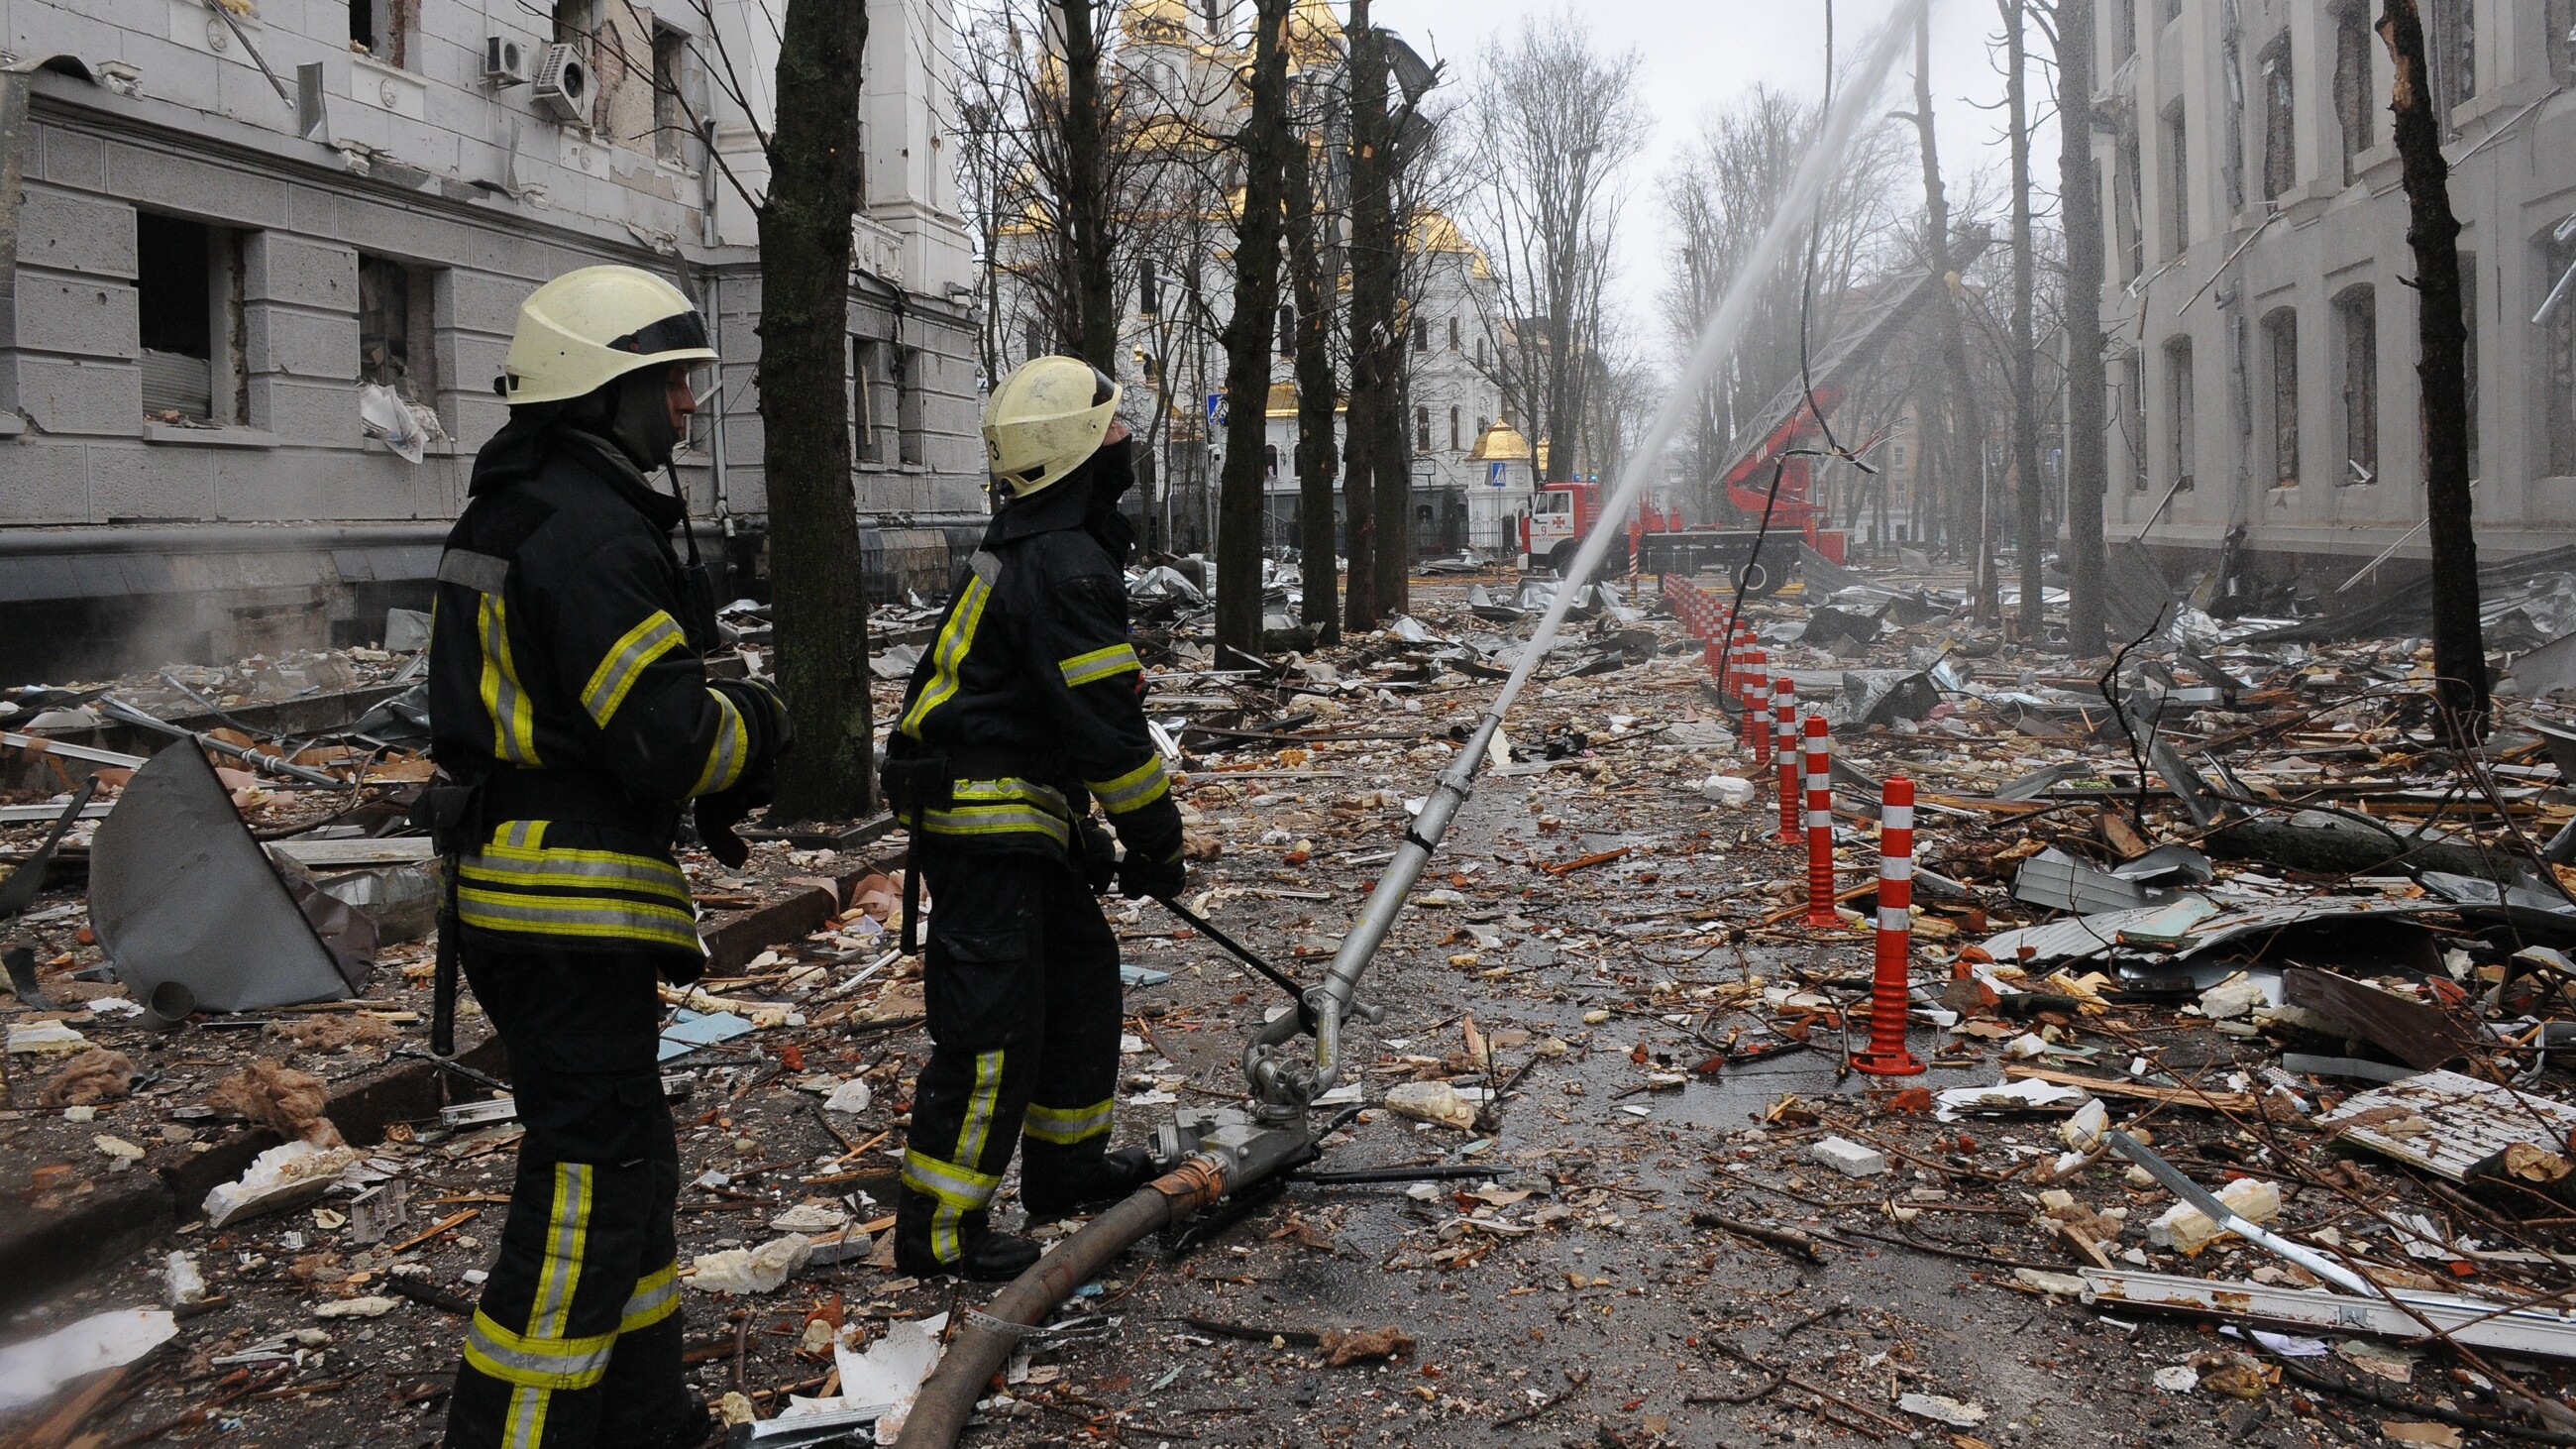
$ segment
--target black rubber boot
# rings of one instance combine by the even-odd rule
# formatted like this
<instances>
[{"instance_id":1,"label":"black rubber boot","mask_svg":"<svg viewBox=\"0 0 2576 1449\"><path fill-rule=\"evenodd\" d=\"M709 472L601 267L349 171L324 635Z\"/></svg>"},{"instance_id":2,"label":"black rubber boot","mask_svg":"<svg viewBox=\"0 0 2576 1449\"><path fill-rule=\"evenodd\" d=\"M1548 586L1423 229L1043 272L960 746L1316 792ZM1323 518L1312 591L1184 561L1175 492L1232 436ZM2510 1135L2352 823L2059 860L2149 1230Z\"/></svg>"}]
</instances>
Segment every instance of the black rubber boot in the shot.
<instances>
[{"instance_id":1,"label":"black rubber boot","mask_svg":"<svg viewBox=\"0 0 2576 1449\"><path fill-rule=\"evenodd\" d=\"M1020 1199L1031 1223L1049 1221L1121 1201L1145 1185L1153 1176L1151 1159L1144 1148L1131 1146L1107 1150L1076 1173L1041 1169L1033 1175L1025 1154Z\"/></svg>"},{"instance_id":2,"label":"black rubber boot","mask_svg":"<svg viewBox=\"0 0 2576 1449\"><path fill-rule=\"evenodd\" d=\"M991 1231L984 1211L965 1213L948 1234L957 1257L952 1261L941 1259L934 1246L937 1202L926 1195L903 1188L898 1196L894 1259L898 1274L924 1278L954 1274L978 1281L1007 1281L1017 1277L1041 1257L1039 1246L1028 1239Z\"/></svg>"}]
</instances>

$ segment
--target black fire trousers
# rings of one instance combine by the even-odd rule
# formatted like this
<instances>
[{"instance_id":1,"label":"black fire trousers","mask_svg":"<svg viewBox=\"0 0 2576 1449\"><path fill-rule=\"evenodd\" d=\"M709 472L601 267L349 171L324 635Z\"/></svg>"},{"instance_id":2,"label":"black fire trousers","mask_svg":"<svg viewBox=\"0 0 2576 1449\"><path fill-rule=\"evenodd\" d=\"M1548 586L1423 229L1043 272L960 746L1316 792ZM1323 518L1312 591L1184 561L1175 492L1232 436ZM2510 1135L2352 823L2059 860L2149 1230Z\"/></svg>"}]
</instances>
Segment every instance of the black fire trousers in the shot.
<instances>
[{"instance_id":1,"label":"black fire trousers","mask_svg":"<svg viewBox=\"0 0 2576 1449\"><path fill-rule=\"evenodd\" d=\"M918 1079L898 1201L898 1239L908 1256L952 1265L986 1231L990 1204L1018 1141L1025 1194L1042 1183L1066 1195L1098 1175L1111 1130L1122 1017L1117 943L1096 898L1064 855L924 850L924 879L933 896L925 954L925 1008L933 1055Z\"/></svg>"},{"instance_id":2,"label":"black fire trousers","mask_svg":"<svg viewBox=\"0 0 2576 1449\"><path fill-rule=\"evenodd\" d=\"M673 1214L678 1181L675 1130L655 1062L660 1020L656 957L644 951L480 948L469 942L461 955L465 976L505 1043L523 1135L507 1222L466 1341L449 1414L446 1443L452 1449L602 1449L702 1439L707 1428L684 1383Z\"/></svg>"}]
</instances>

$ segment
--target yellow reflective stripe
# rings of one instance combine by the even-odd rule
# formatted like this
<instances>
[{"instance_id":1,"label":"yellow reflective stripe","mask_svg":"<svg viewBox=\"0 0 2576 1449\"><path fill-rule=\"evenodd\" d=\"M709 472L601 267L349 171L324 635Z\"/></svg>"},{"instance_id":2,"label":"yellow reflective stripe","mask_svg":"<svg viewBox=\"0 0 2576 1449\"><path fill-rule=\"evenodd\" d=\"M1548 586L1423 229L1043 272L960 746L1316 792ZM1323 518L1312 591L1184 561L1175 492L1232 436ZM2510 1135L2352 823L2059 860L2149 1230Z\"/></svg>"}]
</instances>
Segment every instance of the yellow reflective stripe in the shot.
<instances>
[{"instance_id":1,"label":"yellow reflective stripe","mask_svg":"<svg viewBox=\"0 0 2576 1449\"><path fill-rule=\"evenodd\" d=\"M527 1330L529 1336L553 1340L563 1336L581 1269L591 1205L592 1173L588 1164L560 1162L555 1165L554 1206L539 1283Z\"/></svg>"},{"instance_id":2,"label":"yellow reflective stripe","mask_svg":"<svg viewBox=\"0 0 2576 1449\"><path fill-rule=\"evenodd\" d=\"M692 950L702 950L691 913L670 907L603 897L575 898L504 893L459 886L459 919L465 924L480 929L519 934L572 938L634 940Z\"/></svg>"},{"instance_id":3,"label":"yellow reflective stripe","mask_svg":"<svg viewBox=\"0 0 2576 1449\"><path fill-rule=\"evenodd\" d=\"M1130 672L1142 672L1141 662L1130 644L1121 644L1088 652L1059 661L1059 669L1067 685L1076 687Z\"/></svg>"},{"instance_id":4,"label":"yellow reflective stripe","mask_svg":"<svg viewBox=\"0 0 2576 1449\"><path fill-rule=\"evenodd\" d=\"M976 1055L975 1064L975 1083L958 1139L954 1159L970 1164L979 1162L988 1142L1003 1071L1004 1051L998 1049Z\"/></svg>"},{"instance_id":5,"label":"yellow reflective stripe","mask_svg":"<svg viewBox=\"0 0 2576 1449\"><path fill-rule=\"evenodd\" d=\"M513 1389L508 1409L502 1449L536 1449L541 1444L551 1393L549 1389L520 1386ZM470 1347L466 1357L472 1361L473 1355Z\"/></svg>"},{"instance_id":6,"label":"yellow reflective stripe","mask_svg":"<svg viewBox=\"0 0 2576 1449\"><path fill-rule=\"evenodd\" d=\"M534 1389L580 1389L596 1383L606 1370L617 1334L609 1333L571 1338L551 1338L514 1334L478 1309L470 1324L463 1355L478 1369L504 1381Z\"/></svg>"},{"instance_id":7,"label":"yellow reflective stripe","mask_svg":"<svg viewBox=\"0 0 2576 1449\"><path fill-rule=\"evenodd\" d=\"M933 648L934 673L932 679L902 718L900 731L917 740L922 738L922 728L932 712L955 695L959 686L959 674L981 622L992 589L979 573L970 572L956 602Z\"/></svg>"},{"instance_id":8,"label":"yellow reflective stripe","mask_svg":"<svg viewBox=\"0 0 2576 1449\"><path fill-rule=\"evenodd\" d=\"M522 886L550 886L581 889L615 889L665 896L677 903L690 900L685 877L673 863L614 852L556 849L517 850L497 845L463 858L459 879Z\"/></svg>"},{"instance_id":9,"label":"yellow reflective stripe","mask_svg":"<svg viewBox=\"0 0 2576 1449\"><path fill-rule=\"evenodd\" d=\"M618 1332L623 1334L636 1332L668 1318L678 1307L679 1291L675 1261L641 1278L622 1311Z\"/></svg>"},{"instance_id":10,"label":"yellow reflective stripe","mask_svg":"<svg viewBox=\"0 0 2576 1449\"><path fill-rule=\"evenodd\" d=\"M1085 782L1086 787L1108 812L1114 815L1132 812L1164 796L1168 792L1169 782L1160 756L1148 757L1144 764L1111 780Z\"/></svg>"},{"instance_id":11,"label":"yellow reflective stripe","mask_svg":"<svg viewBox=\"0 0 2576 1449\"><path fill-rule=\"evenodd\" d=\"M682 629L667 613L657 610L620 637L599 661L580 694L580 703L598 725L605 728L648 665L685 641Z\"/></svg>"},{"instance_id":12,"label":"yellow reflective stripe","mask_svg":"<svg viewBox=\"0 0 2576 1449\"><path fill-rule=\"evenodd\" d=\"M731 787L739 781L748 763L744 724L738 709L724 694L710 689L709 693L718 707L720 715L719 729L700 774L688 793L693 797L718 793Z\"/></svg>"},{"instance_id":13,"label":"yellow reflective stripe","mask_svg":"<svg viewBox=\"0 0 2576 1449\"><path fill-rule=\"evenodd\" d=\"M1025 1136L1044 1142L1061 1145L1070 1145L1107 1132L1113 1124L1115 1099L1106 1099L1088 1107L1054 1108L1033 1104L1025 1112L1022 1131Z\"/></svg>"},{"instance_id":14,"label":"yellow reflective stripe","mask_svg":"<svg viewBox=\"0 0 2576 1449\"><path fill-rule=\"evenodd\" d=\"M1025 833L1042 835L1061 845L1071 842L1071 825L1061 816L1033 807L1012 805L1008 806L976 806L924 812L923 828L926 834L957 836L983 836Z\"/></svg>"},{"instance_id":15,"label":"yellow reflective stripe","mask_svg":"<svg viewBox=\"0 0 2576 1449\"><path fill-rule=\"evenodd\" d=\"M899 1179L904 1186L965 1211L978 1210L988 1205L999 1184L999 1178L932 1157L916 1149L907 1148Z\"/></svg>"},{"instance_id":16,"label":"yellow reflective stripe","mask_svg":"<svg viewBox=\"0 0 2576 1449\"><path fill-rule=\"evenodd\" d=\"M535 745L533 707L518 677L509 644L505 602L501 594L479 594L478 619L482 658L479 694L493 723L495 755L515 765L534 766L540 763Z\"/></svg>"}]
</instances>

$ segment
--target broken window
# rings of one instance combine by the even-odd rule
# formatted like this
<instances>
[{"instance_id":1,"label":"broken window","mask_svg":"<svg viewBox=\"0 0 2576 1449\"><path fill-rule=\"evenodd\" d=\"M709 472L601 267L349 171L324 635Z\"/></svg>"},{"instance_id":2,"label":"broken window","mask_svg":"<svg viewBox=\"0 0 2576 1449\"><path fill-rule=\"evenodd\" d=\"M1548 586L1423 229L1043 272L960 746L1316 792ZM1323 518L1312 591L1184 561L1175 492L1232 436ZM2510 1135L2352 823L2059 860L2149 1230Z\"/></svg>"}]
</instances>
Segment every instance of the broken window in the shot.
<instances>
[{"instance_id":1,"label":"broken window","mask_svg":"<svg viewBox=\"0 0 2576 1449\"><path fill-rule=\"evenodd\" d=\"M1453 452L1461 450L1462 415L1460 409L1454 406L1449 409L1449 449Z\"/></svg>"},{"instance_id":2,"label":"broken window","mask_svg":"<svg viewBox=\"0 0 2576 1449\"><path fill-rule=\"evenodd\" d=\"M2142 355L2133 353L2121 362L2118 375L2119 421L2129 460L2132 491L2141 492L2148 490L2150 475L2148 456L2144 394L2144 360Z\"/></svg>"},{"instance_id":3,"label":"broken window","mask_svg":"<svg viewBox=\"0 0 2576 1449\"><path fill-rule=\"evenodd\" d=\"M920 349L895 349L897 403L896 410L900 461L907 465L927 465L927 440L925 416L926 362Z\"/></svg>"},{"instance_id":4,"label":"broken window","mask_svg":"<svg viewBox=\"0 0 2576 1449\"><path fill-rule=\"evenodd\" d=\"M2166 167L2167 255L2179 256L2188 246L2191 238L2190 174L2186 112L2178 100L2166 113L2163 124L2163 139Z\"/></svg>"},{"instance_id":5,"label":"broken window","mask_svg":"<svg viewBox=\"0 0 2576 1449\"><path fill-rule=\"evenodd\" d=\"M136 291L144 412L147 418L236 423L244 418L243 375L237 354L242 340L238 234L184 219L140 211L136 217L138 259Z\"/></svg>"},{"instance_id":6,"label":"broken window","mask_svg":"<svg viewBox=\"0 0 2576 1449\"><path fill-rule=\"evenodd\" d=\"M1448 349L1453 352L1461 350L1461 328L1459 318L1454 315L1447 319L1447 331Z\"/></svg>"},{"instance_id":7,"label":"broken window","mask_svg":"<svg viewBox=\"0 0 2576 1449\"><path fill-rule=\"evenodd\" d=\"M2365 0L2353 0L2335 11L2336 57L2333 85L2334 107L2341 131L2344 184L2349 185L2357 178L2357 158L2375 144L2372 72L2374 42Z\"/></svg>"},{"instance_id":8,"label":"broken window","mask_svg":"<svg viewBox=\"0 0 2576 1449\"><path fill-rule=\"evenodd\" d=\"M1417 353L1427 353L1431 344L1428 325L1415 326L1408 323L1408 329L1412 334L1413 350Z\"/></svg>"},{"instance_id":9,"label":"broken window","mask_svg":"<svg viewBox=\"0 0 2576 1449\"><path fill-rule=\"evenodd\" d=\"M2289 37L2285 32L2268 48L2260 62L2264 103L2264 147L2263 194L2266 200L2278 199L2295 185L2295 108Z\"/></svg>"},{"instance_id":10,"label":"broken window","mask_svg":"<svg viewBox=\"0 0 2576 1449\"><path fill-rule=\"evenodd\" d=\"M872 339L856 338L852 339L851 412L853 427L853 457L861 463L882 464L888 462L886 436L895 409L891 395L894 390L885 356L887 344Z\"/></svg>"},{"instance_id":11,"label":"broken window","mask_svg":"<svg viewBox=\"0 0 2576 1449\"><path fill-rule=\"evenodd\" d=\"M2545 19L2544 51L2548 58L2552 78L2562 83L2576 81L2576 0L2548 0Z\"/></svg>"},{"instance_id":12,"label":"broken window","mask_svg":"<svg viewBox=\"0 0 2576 1449\"><path fill-rule=\"evenodd\" d=\"M1481 335L1476 338L1475 349L1475 365L1480 371L1487 366L1486 351L1486 339Z\"/></svg>"},{"instance_id":13,"label":"broken window","mask_svg":"<svg viewBox=\"0 0 2576 1449\"><path fill-rule=\"evenodd\" d=\"M2458 256L2465 332L2463 358L2467 420L2468 473L2473 480L2481 476L2481 439L2478 299L2479 293L2476 255L2464 252Z\"/></svg>"},{"instance_id":14,"label":"broken window","mask_svg":"<svg viewBox=\"0 0 2576 1449\"><path fill-rule=\"evenodd\" d=\"M436 388L434 305L435 270L363 253L359 258L359 380L389 388L406 400L426 404L434 403Z\"/></svg>"},{"instance_id":15,"label":"broken window","mask_svg":"<svg viewBox=\"0 0 2576 1449\"><path fill-rule=\"evenodd\" d=\"M418 11L417 0L347 0L350 44L353 51L397 67L407 66L407 33Z\"/></svg>"},{"instance_id":16,"label":"broken window","mask_svg":"<svg viewBox=\"0 0 2576 1449\"><path fill-rule=\"evenodd\" d=\"M2120 234L2125 238L2127 261L2123 281L2132 281L2144 272L2143 207L2142 180L2143 159L2140 138L2134 121L2124 122L2118 138L2116 170L2121 181L2114 194Z\"/></svg>"},{"instance_id":17,"label":"broken window","mask_svg":"<svg viewBox=\"0 0 2576 1449\"><path fill-rule=\"evenodd\" d=\"M682 85L686 67L686 38L680 31L656 25L652 37L652 58L655 153L660 160L679 164L685 158L684 144L693 128Z\"/></svg>"},{"instance_id":18,"label":"broken window","mask_svg":"<svg viewBox=\"0 0 2576 1449\"><path fill-rule=\"evenodd\" d=\"M1416 453L1427 453L1431 452L1432 440L1430 414L1428 406L1417 405L1415 410Z\"/></svg>"},{"instance_id":19,"label":"broken window","mask_svg":"<svg viewBox=\"0 0 2576 1449\"><path fill-rule=\"evenodd\" d=\"M1158 278L1154 262L1150 257L1140 261L1139 288L1139 313L1145 317L1158 317L1160 311Z\"/></svg>"},{"instance_id":20,"label":"broken window","mask_svg":"<svg viewBox=\"0 0 2576 1449\"><path fill-rule=\"evenodd\" d=\"M2112 10L2113 65L2125 62L2135 54L2138 13L2136 0L2115 0Z\"/></svg>"},{"instance_id":21,"label":"broken window","mask_svg":"<svg viewBox=\"0 0 2576 1449\"><path fill-rule=\"evenodd\" d=\"M2576 268L2576 237L2561 243L2548 230L2539 237L2543 261L2536 282L2543 295L2539 305L2548 307L2543 323L2543 378L2547 400L2547 447L2550 475L2559 477L2576 476L2576 298L2559 294L2557 288L2568 283L2571 268Z\"/></svg>"},{"instance_id":22,"label":"broken window","mask_svg":"<svg viewBox=\"0 0 2576 1449\"><path fill-rule=\"evenodd\" d=\"M2269 381L2268 396L2272 440L2273 486L2284 488L2297 487L2300 480L2298 324L2295 309L2283 307L2264 316L2262 330Z\"/></svg>"},{"instance_id":23,"label":"broken window","mask_svg":"<svg viewBox=\"0 0 2576 1449\"><path fill-rule=\"evenodd\" d=\"M1291 306L1281 306L1278 316L1278 352L1283 355L1293 355L1296 351L1296 309Z\"/></svg>"},{"instance_id":24,"label":"broken window","mask_svg":"<svg viewBox=\"0 0 2576 1449\"><path fill-rule=\"evenodd\" d=\"M2375 483L2379 469L2377 446L2377 377L2378 359L2375 294L2370 284L2352 286L2336 296L2332 305L2338 340L2344 462L2336 482L2347 484Z\"/></svg>"},{"instance_id":25,"label":"broken window","mask_svg":"<svg viewBox=\"0 0 2576 1449\"><path fill-rule=\"evenodd\" d=\"M2434 0L2426 7L2428 61L2432 72L2436 117L2446 135L2451 129L2449 114L2452 109L2474 99L2478 90L2475 0Z\"/></svg>"},{"instance_id":26,"label":"broken window","mask_svg":"<svg viewBox=\"0 0 2576 1449\"><path fill-rule=\"evenodd\" d=\"M2181 0L2161 0L2161 23L2170 24L2180 18L2182 10Z\"/></svg>"},{"instance_id":27,"label":"broken window","mask_svg":"<svg viewBox=\"0 0 2576 1449\"><path fill-rule=\"evenodd\" d=\"M2168 397L2168 442L2171 458L2171 487L2178 492L2191 491L2194 486L2193 454L2196 437L2195 398L2192 342L2187 338L2175 338L2165 345Z\"/></svg>"},{"instance_id":28,"label":"broken window","mask_svg":"<svg viewBox=\"0 0 2576 1449\"><path fill-rule=\"evenodd\" d=\"M1041 325L1037 319L1028 319L1025 323L1025 349L1024 360L1033 360L1045 354L1043 344Z\"/></svg>"}]
</instances>

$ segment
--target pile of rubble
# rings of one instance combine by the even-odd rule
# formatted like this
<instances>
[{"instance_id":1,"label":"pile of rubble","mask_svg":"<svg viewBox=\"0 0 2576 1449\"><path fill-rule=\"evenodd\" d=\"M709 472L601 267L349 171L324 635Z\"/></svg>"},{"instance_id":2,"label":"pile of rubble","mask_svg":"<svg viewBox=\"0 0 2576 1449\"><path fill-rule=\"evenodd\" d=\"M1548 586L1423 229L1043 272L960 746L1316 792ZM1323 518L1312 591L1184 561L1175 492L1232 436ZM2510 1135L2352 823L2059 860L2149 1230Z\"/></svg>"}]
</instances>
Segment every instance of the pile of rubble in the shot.
<instances>
[{"instance_id":1,"label":"pile of rubble","mask_svg":"<svg viewBox=\"0 0 2576 1449\"><path fill-rule=\"evenodd\" d=\"M2168 612L2108 671L2000 644L1944 575L1815 573L1807 588L1740 604L1766 665L1834 724L1833 898L1814 927L1804 848L1782 842L1776 777L1668 587L1647 580L1588 589L1369 981L1388 1018L1364 1030L1316 1179L1195 1230L1182 1256L1133 1255L1025 1346L987 1407L990 1440L1487 1441L1496 1426L1626 1445L1844 1437L1953 1443L2553 1440L2572 1432L2576 1085L2552 1055L2576 1040L2566 719L2540 686L2505 698L2496 735L2471 750L2441 735L2421 642L2283 640L2294 622ZM255 1431L271 1442L335 1442L359 1406L374 1442L427 1441L506 1197L517 1131L507 1098L420 1060L429 954L416 894L435 868L397 822L418 739L366 714L405 684L402 654L338 690L337 718L259 716L258 668L199 683L197 715L131 680L42 702L99 718L15 723L9 841L30 856L98 773L7 938L30 948L9 1035L0 1279L21 1307L0 1338L0 1419L31 1443ZM739 872L684 851L714 961L675 1007L663 1054L681 1125L691 1372L746 1444L855 1414L917 1383L966 1293L893 1275L884 1232L922 1033L918 966L892 949L903 843L884 821L766 836ZM1198 912L1293 971L1331 953L1418 803L1520 653L1554 582L1492 571L1415 580L1412 610L1373 635L1222 662L1204 637L1203 579L1169 567L1134 577L1153 715L1182 783ZM146 757L191 760L238 808L238 869L264 868L331 982L236 1010L155 1006L163 963L118 935L114 817L135 803ZM1158 905L1113 902L1129 982L1119 1135L1241 1092L1240 1043L1283 999ZM1869 1036L1881 792L1900 775L1916 787L1910 1079L1853 1071ZM887 717L937 614L921 605L879 617L878 717ZM375 939L358 976L271 862L282 853ZM107 710L108 698L207 740L206 753ZM746 608L729 616L753 668L766 624ZM329 786L288 778L223 746L331 775ZM171 916L217 913L216 897L168 891ZM1298 581L1269 579L1282 628Z\"/></svg>"}]
</instances>

